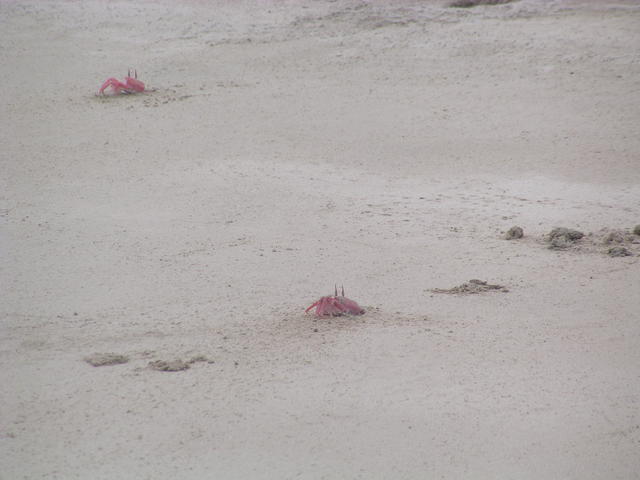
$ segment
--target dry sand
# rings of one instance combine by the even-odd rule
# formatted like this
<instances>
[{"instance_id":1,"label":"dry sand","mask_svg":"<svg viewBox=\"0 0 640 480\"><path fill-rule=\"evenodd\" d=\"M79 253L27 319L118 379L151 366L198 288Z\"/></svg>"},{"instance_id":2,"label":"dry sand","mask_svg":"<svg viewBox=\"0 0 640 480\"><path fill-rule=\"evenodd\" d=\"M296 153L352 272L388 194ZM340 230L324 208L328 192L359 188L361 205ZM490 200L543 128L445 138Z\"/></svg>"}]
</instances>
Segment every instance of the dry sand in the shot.
<instances>
[{"instance_id":1,"label":"dry sand","mask_svg":"<svg viewBox=\"0 0 640 480\"><path fill-rule=\"evenodd\" d=\"M640 220L640 5L636 2L525 0L500 5L455 10L438 1L195 1L92 1L0 2L1 204L0 479L419 479L430 478L631 479L640 473L640 244L627 241L632 256L611 258L597 236L602 229L631 230ZM317 298L332 291L335 282L368 311L360 318L317 319L302 312ZM93 95L107 76L122 77L131 66L152 91L141 95L99 98ZM543 236L558 225L586 232L575 248L549 250ZM462 295L434 294L473 279L506 286L509 291ZM129 362L96 368L84 360L96 354L123 355ZM504 233L515 224L524 228L524 239L505 241ZM156 371L157 365L188 365L179 371Z\"/></svg>"}]
</instances>

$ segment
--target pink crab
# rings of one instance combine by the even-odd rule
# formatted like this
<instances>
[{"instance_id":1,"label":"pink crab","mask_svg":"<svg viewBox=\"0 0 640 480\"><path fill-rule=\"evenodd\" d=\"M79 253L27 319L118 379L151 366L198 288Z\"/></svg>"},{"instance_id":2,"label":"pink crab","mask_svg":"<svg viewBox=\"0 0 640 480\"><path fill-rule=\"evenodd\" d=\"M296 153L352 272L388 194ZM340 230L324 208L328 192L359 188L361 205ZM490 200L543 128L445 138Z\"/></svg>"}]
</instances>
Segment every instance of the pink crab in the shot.
<instances>
[{"instance_id":1,"label":"pink crab","mask_svg":"<svg viewBox=\"0 0 640 480\"><path fill-rule=\"evenodd\" d=\"M145 84L137 79L137 71L134 71L134 78L131 77L131 72L129 70L124 82L124 83L112 77L107 79L102 85L99 91L99 94L104 94L104 90L111 86L115 94L128 94L137 93L145 91Z\"/></svg>"},{"instance_id":2,"label":"pink crab","mask_svg":"<svg viewBox=\"0 0 640 480\"><path fill-rule=\"evenodd\" d=\"M315 314L318 316L340 316L344 314L355 315L360 315L365 313L365 310L359 306L356 302L344 296L344 288L342 287L340 297L338 294L336 285L334 296L323 296L305 310L305 313L309 312L312 308L316 307Z\"/></svg>"}]
</instances>

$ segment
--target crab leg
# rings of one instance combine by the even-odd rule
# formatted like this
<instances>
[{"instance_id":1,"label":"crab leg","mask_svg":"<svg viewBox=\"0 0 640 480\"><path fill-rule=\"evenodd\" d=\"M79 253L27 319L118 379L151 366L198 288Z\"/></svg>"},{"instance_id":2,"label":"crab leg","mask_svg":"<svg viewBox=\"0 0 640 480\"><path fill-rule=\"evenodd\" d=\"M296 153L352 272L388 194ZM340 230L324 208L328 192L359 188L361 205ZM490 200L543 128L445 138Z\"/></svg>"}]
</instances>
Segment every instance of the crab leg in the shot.
<instances>
[{"instance_id":1,"label":"crab leg","mask_svg":"<svg viewBox=\"0 0 640 480\"><path fill-rule=\"evenodd\" d=\"M319 305L320 301L321 300L317 301L310 306L305 310L305 313L310 312L308 311L315 307Z\"/></svg>"}]
</instances>

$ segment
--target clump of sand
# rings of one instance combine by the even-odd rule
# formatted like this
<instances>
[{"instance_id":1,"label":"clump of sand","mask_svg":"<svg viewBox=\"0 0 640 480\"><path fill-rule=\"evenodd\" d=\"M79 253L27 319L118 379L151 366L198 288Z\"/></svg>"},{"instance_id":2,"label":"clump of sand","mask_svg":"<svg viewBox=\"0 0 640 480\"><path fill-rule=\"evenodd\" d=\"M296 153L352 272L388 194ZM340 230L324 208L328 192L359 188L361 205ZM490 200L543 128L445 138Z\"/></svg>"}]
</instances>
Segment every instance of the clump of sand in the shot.
<instances>
[{"instance_id":1,"label":"clump of sand","mask_svg":"<svg viewBox=\"0 0 640 480\"><path fill-rule=\"evenodd\" d=\"M612 231L605 235L602 241L605 245L616 243L620 244L625 242L625 236L622 231L616 230Z\"/></svg>"},{"instance_id":2,"label":"clump of sand","mask_svg":"<svg viewBox=\"0 0 640 480\"><path fill-rule=\"evenodd\" d=\"M615 246L608 249L608 255L612 257L618 257L631 256L632 254L626 247L622 246Z\"/></svg>"},{"instance_id":3,"label":"clump of sand","mask_svg":"<svg viewBox=\"0 0 640 480\"><path fill-rule=\"evenodd\" d=\"M515 0L455 0L449 4L450 7L459 8L469 8L477 6L488 5L498 5L503 4L510 3Z\"/></svg>"},{"instance_id":4,"label":"clump of sand","mask_svg":"<svg viewBox=\"0 0 640 480\"><path fill-rule=\"evenodd\" d=\"M189 360L185 361L178 359L170 361L160 360L153 361L148 364L150 368L154 370L168 372L172 372L183 371L189 369L192 364L200 362L213 363L215 362L203 355L198 355L193 357Z\"/></svg>"},{"instance_id":5,"label":"clump of sand","mask_svg":"<svg viewBox=\"0 0 640 480\"><path fill-rule=\"evenodd\" d=\"M199 362L205 362L210 364L215 362L204 355L197 355L193 357L187 362L187 363L191 364Z\"/></svg>"},{"instance_id":6,"label":"clump of sand","mask_svg":"<svg viewBox=\"0 0 640 480\"><path fill-rule=\"evenodd\" d=\"M596 232L591 232L586 235L582 232L562 227L555 228L548 234L544 236L544 240L548 243L550 249L564 250L572 247L573 250L585 253L603 252L613 257L629 256L634 255L633 249L635 245L640 244L640 240L636 235L636 229L640 230L639 226L632 231L621 229L615 229L603 228ZM603 251L601 246L611 247Z\"/></svg>"},{"instance_id":7,"label":"clump of sand","mask_svg":"<svg viewBox=\"0 0 640 480\"><path fill-rule=\"evenodd\" d=\"M614 244L629 243L639 243L640 241L637 236L640 235L640 225L636 225L631 231L627 230L623 230L617 229L616 230L602 229L600 232L604 234L602 238L602 243L606 245Z\"/></svg>"},{"instance_id":8,"label":"clump of sand","mask_svg":"<svg viewBox=\"0 0 640 480\"><path fill-rule=\"evenodd\" d=\"M602 238L602 243L606 245L617 244L633 243L637 243L638 241L635 234L635 228L633 232L618 229L614 230L606 230L601 230L604 234Z\"/></svg>"},{"instance_id":9,"label":"clump of sand","mask_svg":"<svg viewBox=\"0 0 640 480\"><path fill-rule=\"evenodd\" d=\"M620 229L603 229L598 232L596 238L598 238L601 245L611 247L606 250L607 254L612 257L618 257L633 256L634 254L631 248L640 243L636 233L636 229L640 230L637 225L632 231Z\"/></svg>"},{"instance_id":10,"label":"clump of sand","mask_svg":"<svg viewBox=\"0 0 640 480\"><path fill-rule=\"evenodd\" d=\"M149 367L154 370L168 372L174 372L186 370L190 368L190 364L179 359L170 361L158 360L149 362Z\"/></svg>"},{"instance_id":11,"label":"clump of sand","mask_svg":"<svg viewBox=\"0 0 640 480\"><path fill-rule=\"evenodd\" d=\"M474 279L470 280L470 281L449 289L432 289L432 293L456 294L460 295L477 294L492 291L508 292L509 290L504 286L496 284L489 284L485 281Z\"/></svg>"},{"instance_id":12,"label":"clump of sand","mask_svg":"<svg viewBox=\"0 0 640 480\"><path fill-rule=\"evenodd\" d=\"M128 357L123 355L111 353L95 353L87 357L85 357L84 361L95 367L105 366L109 366L127 363L130 359Z\"/></svg>"},{"instance_id":13,"label":"clump of sand","mask_svg":"<svg viewBox=\"0 0 640 480\"><path fill-rule=\"evenodd\" d=\"M584 233L579 231L562 227L555 227L547 236L547 241L549 244L549 248L556 249L565 249L573 245L578 240L584 237Z\"/></svg>"},{"instance_id":14,"label":"clump of sand","mask_svg":"<svg viewBox=\"0 0 640 480\"><path fill-rule=\"evenodd\" d=\"M523 237L524 233L522 228L518 226L513 226L506 232L505 237L506 240L519 239Z\"/></svg>"}]
</instances>

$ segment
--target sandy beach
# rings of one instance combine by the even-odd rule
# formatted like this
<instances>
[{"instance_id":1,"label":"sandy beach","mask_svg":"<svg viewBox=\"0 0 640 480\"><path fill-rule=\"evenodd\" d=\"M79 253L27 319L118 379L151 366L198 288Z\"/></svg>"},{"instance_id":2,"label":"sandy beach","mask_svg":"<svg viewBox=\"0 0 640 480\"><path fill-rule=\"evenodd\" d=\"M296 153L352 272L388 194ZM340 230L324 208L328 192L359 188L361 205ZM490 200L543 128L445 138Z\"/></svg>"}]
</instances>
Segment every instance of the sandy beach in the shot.
<instances>
[{"instance_id":1,"label":"sandy beach","mask_svg":"<svg viewBox=\"0 0 640 480\"><path fill-rule=\"evenodd\" d=\"M453 8L445 0L187 1L0 1L0 293L0 479L118 480L167 479L640 479L640 231L632 232L640 222L640 3L635 1L521 0L501 5ZM335 284L367 311L361 316L319 317L304 310L322 296L333 294ZM148 90L132 95L95 95L105 78L124 78L131 68ZM506 240L508 229L521 226L524 237ZM578 234L548 235L556 226L576 230Z\"/></svg>"}]
</instances>

